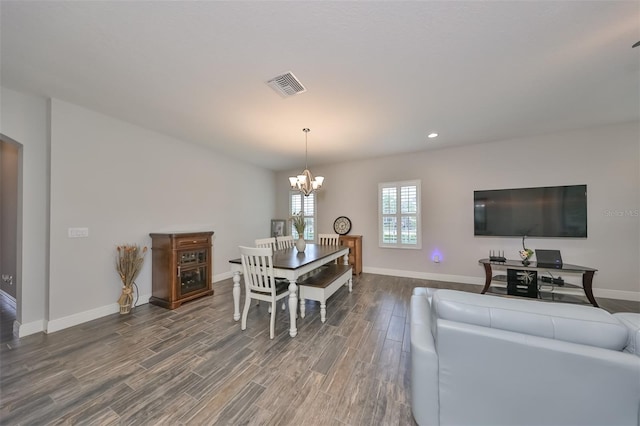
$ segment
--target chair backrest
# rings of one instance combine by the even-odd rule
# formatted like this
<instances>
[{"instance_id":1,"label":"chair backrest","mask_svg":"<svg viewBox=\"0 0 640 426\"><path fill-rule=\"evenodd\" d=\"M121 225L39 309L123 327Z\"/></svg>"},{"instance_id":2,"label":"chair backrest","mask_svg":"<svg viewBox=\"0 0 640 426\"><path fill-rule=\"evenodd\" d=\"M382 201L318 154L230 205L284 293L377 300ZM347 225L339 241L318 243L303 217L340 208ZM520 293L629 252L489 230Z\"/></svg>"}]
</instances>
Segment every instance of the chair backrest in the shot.
<instances>
[{"instance_id":1,"label":"chair backrest","mask_svg":"<svg viewBox=\"0 0 640 426\"><path fill-rule=\"evenodd\" d=\"M269 237L271 238L267 238L257 239L255 241L255 247L266 248L266 247L271 248L273 249L271 250L277 250L276 239L275 237Z\"/></svg>"},{"instance_id":2,"label":"chair backrest","mask_svg":"<svg viewBox=\"0 0 640 426\"><path fill-rule=\"evenodd\" d=\"M289 235L287 236L277 237L277 246L280 251L282 249L294 247L295 243L293 236Z\"/></svg>"},{"instance_id":3,"label":"chair backrest","mask_svg":"<svg viewBox=\"0 0 640 426\"><path fill-rule=\"evenodd\" d=\"M338 246L339 244L339 234L318 234L318 243L322 245L329 245Z\"/></svg>"},{"instance_id":4,"label":"chair backrest","mask_svg":"<svg viewBox=\"0 0 640 426\"><path fill-rule=\"evenodd\" d=\"M243 267L243 275L245 282L245 287L247 291L256 291L265 293L271 293L275 295L276 290L275 283L275 278L273 268L273 250L270 248L257 248L240 246L241 260Z\"/></svg>"}]
</instances>

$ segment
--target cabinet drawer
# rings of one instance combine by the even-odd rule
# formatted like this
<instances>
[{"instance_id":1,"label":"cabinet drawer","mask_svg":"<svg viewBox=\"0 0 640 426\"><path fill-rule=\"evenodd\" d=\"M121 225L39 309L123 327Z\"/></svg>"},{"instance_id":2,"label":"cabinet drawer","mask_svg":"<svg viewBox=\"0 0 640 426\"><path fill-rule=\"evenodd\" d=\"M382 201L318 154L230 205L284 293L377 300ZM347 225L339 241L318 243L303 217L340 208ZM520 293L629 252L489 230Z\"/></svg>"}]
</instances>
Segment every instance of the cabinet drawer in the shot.
<instances>
[{"instance_id":1,"label":"cabinet drawer","mask_svg":"<svg viewBox=\"0 0 640 426\"><path fill-rule=\"evenodd\" d=\"M210 245L210 238L206 236L196 236L192 237L185 238L187 237L180 238L175 240L176 248L186 248L195 246L206 245Z\"/></svg>"}]
</instances>

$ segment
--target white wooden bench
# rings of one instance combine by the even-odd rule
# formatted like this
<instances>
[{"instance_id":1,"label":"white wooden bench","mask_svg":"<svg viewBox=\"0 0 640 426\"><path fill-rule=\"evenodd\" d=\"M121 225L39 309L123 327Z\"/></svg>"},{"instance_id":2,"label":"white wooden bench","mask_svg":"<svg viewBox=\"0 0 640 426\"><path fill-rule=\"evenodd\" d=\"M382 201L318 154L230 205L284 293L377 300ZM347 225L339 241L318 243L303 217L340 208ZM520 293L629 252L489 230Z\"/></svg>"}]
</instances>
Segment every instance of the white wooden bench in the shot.
<instances>
[{"instance_id":1,"label":"white wooden bench","mask_svg":"<svg viewBox=\"0 0 640 426\"><path fill-rule=\"evenodd\" d=\"M329 264L322 267L319 272L309 276L297 284L299 285L300 310L301 317L305 318L305 300L308 299L320 302L321 306L321 320L323 324L326 320L326 301L332 295L343 285L348 286L350 293L352 290L352 267L348 265Z\"/></svg>"}]
</instances>

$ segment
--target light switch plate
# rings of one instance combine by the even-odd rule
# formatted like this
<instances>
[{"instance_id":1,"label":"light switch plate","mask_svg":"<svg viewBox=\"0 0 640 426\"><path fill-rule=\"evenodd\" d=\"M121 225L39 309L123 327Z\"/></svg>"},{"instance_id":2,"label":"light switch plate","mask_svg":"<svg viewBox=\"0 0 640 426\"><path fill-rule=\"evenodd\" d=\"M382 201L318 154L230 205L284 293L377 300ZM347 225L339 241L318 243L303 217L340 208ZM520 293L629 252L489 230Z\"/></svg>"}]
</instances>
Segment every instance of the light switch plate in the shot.
<instances>
[{"instance_id":1,"label":"light switch plate","mask_svg":"<svg viewBox=\"0 0 640 426\"><path fill-rule=\"evenodd\" d=\"M85 238L89 236L89 232L88 228L84 227L75 227L71 228L68 228L68 238Z\"/></svg>"}]
</instances>

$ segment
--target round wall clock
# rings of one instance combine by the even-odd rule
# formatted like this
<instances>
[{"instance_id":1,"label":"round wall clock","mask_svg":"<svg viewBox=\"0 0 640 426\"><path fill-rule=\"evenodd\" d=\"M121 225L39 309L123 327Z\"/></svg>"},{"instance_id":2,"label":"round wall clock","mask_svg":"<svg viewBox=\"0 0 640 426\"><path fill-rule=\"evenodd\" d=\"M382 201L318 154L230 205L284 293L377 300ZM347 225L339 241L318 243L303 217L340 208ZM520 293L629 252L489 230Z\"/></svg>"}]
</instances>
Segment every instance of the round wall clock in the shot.
<instances>
[{"instance_id":1,"label":"round wall clock","mask_svg":"<svg viewBox=\"0 0 640 426\"><path fill-rule=\"evenodd\" d=\"M334 230L337 234L344 235L348 233L350 231L351 227L351 223L350 219L345 216L339 216L334 222Z\"/></svg>"}]
</instances>

